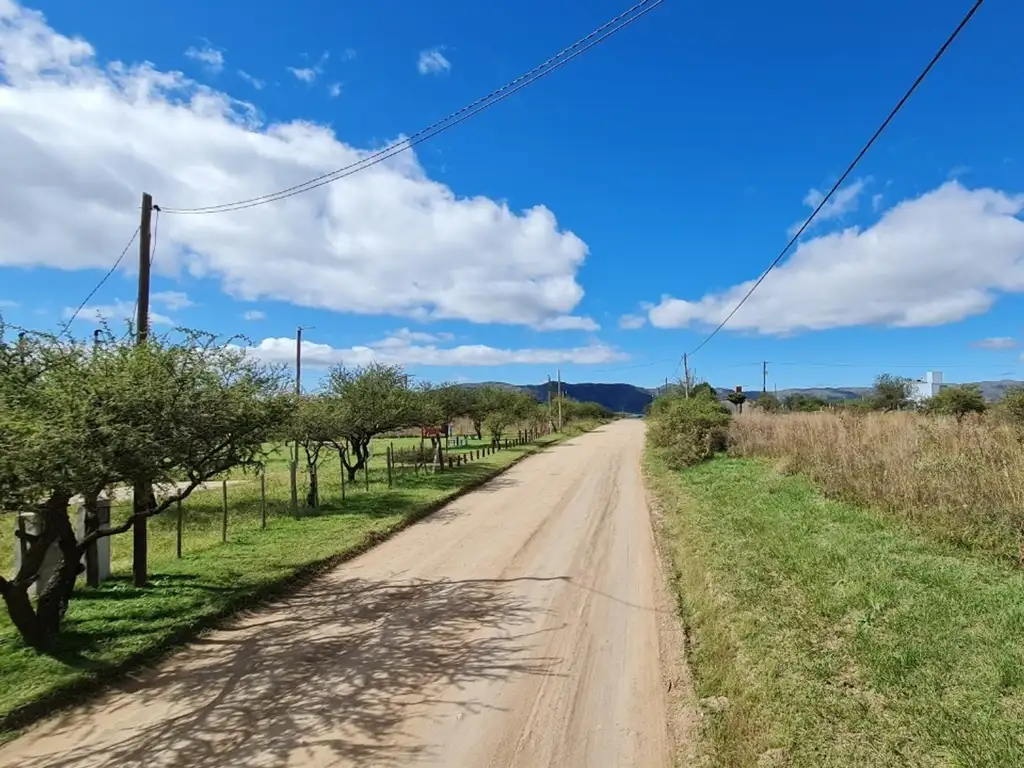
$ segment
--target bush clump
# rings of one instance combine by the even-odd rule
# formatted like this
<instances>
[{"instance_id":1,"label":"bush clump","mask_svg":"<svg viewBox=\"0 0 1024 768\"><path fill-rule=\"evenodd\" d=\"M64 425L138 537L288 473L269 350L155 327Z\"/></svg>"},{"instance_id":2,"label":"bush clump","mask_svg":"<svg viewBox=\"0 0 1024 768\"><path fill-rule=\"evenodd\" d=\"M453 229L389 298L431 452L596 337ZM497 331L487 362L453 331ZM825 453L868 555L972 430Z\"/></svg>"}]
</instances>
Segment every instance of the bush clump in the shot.
<instances>
[{"instance_id":1,"label":"bush clump","mask_svg":"<svg viewBox=\"0 0 1024 768\"><path fill-rule=\"evenodd\" d=\"M717 453L726 449L731 418L730 410L719 402L716 397L702 393L689 397L674 393L657 398L651 405L649 414L648 440L653 447L661 450L668 464L675 469L691 466L712 457Z\"/></svg>"}]
</instances>

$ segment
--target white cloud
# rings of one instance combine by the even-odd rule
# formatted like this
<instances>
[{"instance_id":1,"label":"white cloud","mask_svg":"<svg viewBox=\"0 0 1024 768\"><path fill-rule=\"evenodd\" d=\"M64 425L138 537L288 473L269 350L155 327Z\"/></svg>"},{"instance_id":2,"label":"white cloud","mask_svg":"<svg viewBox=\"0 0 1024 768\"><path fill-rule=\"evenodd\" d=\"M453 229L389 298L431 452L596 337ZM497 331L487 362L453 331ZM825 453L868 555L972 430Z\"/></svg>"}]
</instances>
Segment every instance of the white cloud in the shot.
<instances>
[{"instance_id":1,"label":"white cloud","mask_svg":"<svg viewBox=\"0 0 1024 768\"><path fill-rule=\"evenodd\" d=\"M299 68L287 66L286 69L294 75L297 79L308 84L312 84L316 80L319 75L323 74L325 64L329 56L329 52L324 52L318 63L312 66Z\"/></svg>"},{"instance_id":2,"label":"white cloud","mask_svg":"<svg viewBox=\"0 0 1024 768\"><path fill-rule=\"evenodd\" d=\"M14 309L20 306L19 302L12 300L0 299L0 309Z\"/></svg>"},{"instance_id":3,"label":"white cloud","mask_svg":"<svg viewBox=\"0 0 1024 768\"><path fill-rule=\"evenodd\" d=\"M590 317L567 315L548 318L538 323L533 326L535 330L544 331L566 331L570 330L591 331L596 331L600 329L599 324Z\"/></svg>"},{"instance_id":4,"label":"white cloud","mask_svg":"<svg viewBox=\"0 0 1024 768\"><path fill-rule=\"evenodd\" d=\"M136 306L134 302L119 299L110 304L100 305L86 305L79 312L76 318L77 321L96 323L105 322L112 324L135 319ZM174 321L167 316L151 310L149 316L150 325L174 325ZM74 307L65 307L61 316L66 319L71 318L75 311Z\"/></svg>"},{"instance_id":5,"label":"white cloud","mask_svg":"<svg viewBox=\"0 0 1024 768\"><path fill-rule=\"evenodd\" d=\"M871 199L871 203L872 211L877 212L881 210L883 202L884 196L882 193L875 193Z\"/></svg>"},{"instance_id":6,"label":"white cloud","mask_svg":"<svg viewBox=\"0 0 1024 768\"><path fill-rule=\"evenodd\" d=\"M645 325L647 321L646 317L642 315L635 315L627 314L620 317L619 322L619 327L625 329L639 329Z\"/></svg>"},{"instance_id":7,"label":"white cloud","mask_svg":"<svg viewBox=\"0 0 1024 768\"><path fill-rule=\"evenodd\" d=\"M419 55L417 67L419 73L424 75L431 74L437 74L451 71L451 62L441 53L442 47L421 51Z\"/></svg>"},{"instance_id":8,"label":"white cloud","mask_svg":"<svg viewBox=\"0 0 1024 768\"><path fill-rule=\"evenodd\" d=\"M264 320L266 317L265 313L259 310L248 310L243 314L243 318L248 321L255 321Z\"/></svg>"},{"instance_id":9,"label":"white cloud","mask_svg":"<svg viewBox=\"0 0 1024 768\"><path fill-rule=\"evenodd\" d=\"M364 158L372 151L343 144L329 128L304 121L260 124L256 107L174 73L160 72L148 64L99 66L88 42L59 35L46 25L43 15L0 0L0 167L19 184L0 185L0 266L38 266L65 269L107 269L137 226L140 190L150 191L162 207L210 205L284 188ZM533 326L574 311L584 293L576 279L588 247L572 233L560 231L553 212L541 205L519 212L484 196L464 197L428 177L411 150L356 175L284 201L228 214L160 217L160 256L153 269L167 277L183 273L219 281L225 293L242 300L274 299L333 311ZM147 136L146 142L125 142L124 136Z\"/></svg>"},{"instance_id":10,"label":"white cloud","mask_svg":"<svg viewBox=\"0 0 1024 768\"><path fill-rule=\"evenodd\" d=\"M294 75L298 79L304 82L309 83L315 82L318 72L315 68L310 67L304 68L286 67L286 69Z\"/></svg>"},{"instance_id":11,"label":"white cloud","mask_svg":"<svg viewBox=\"0 0 1024 768\"><path fill-rule=\"evenodd\" d=\"M375 362L416 366L491 366L517 364L563 364L592 365L628 359L626 355L602 344L566 349L504 349L481 345L462 345L451 347L440 347L430 342L431 335L401 331L394 336L365 345L342 349L307 341L302 342L303 364L312 367L324 367L333 365L360 366ZM291 362L295 356L295 340L286 338L267 338L248 350L266 362Z\"/></svg>"},{"instance_id":12,"label":"white cloud","mask_svg":"<svg viewBox=\"0 0 1024 768\"><path fill-rule=\"evenodd\" d=\"M262 90L266 85L265 81L259 79L245 71L240 69L238 72L239 77L240 77L251 85L255 90Z\"/></svg>"},{"instance_id":13,"label":"white cloud","mask_svg":"<svg viewBox=\"0 0 1024 768\"><path fill-rule=\"evenodd\" d=\"M224 59L223 52L214 48L207 42L200 48L193 46L188 48L185 52L185 56L192 59L200 62L204 65L211 71L218 74L224 68Z\"/></svg>"},{"instance_id":14,"label":"white cloud","mask_svg":"<svg viewBox=\"0 0 1024 768\"><path fill-rule=\"evenodd\" d=\"M993 350L1002 350L1011 349L1017 346L1017 341L1011 337L992 337L975 342L974 346L984 349Z\"/></svg>"},{"instance_id":15,"label":"white cloud","mask_svg":"<svg viewBox=\"0 0 1024 768\"><path fill-rule=\"evenodd\" d=\"M151 303L161 304L171 311L194 306L194 304L186 293L178 291L165 291L161 292L156 292L151 295Z\"/></svg>"},{"instance_id":16,"label":"white cloud","mask_svg":"<svg viewBox=\"0 0 1024 768\"><path fill-rule=\"evenodd\" d=\"M858 179L837 191L822 208L806 232L815 226L830 220L838 219L858 208L860 196L871 179ZM803 201L804 205L813 211L824 199L825 193L813 188L808 192ZM790 226L788 233L792 238L803 224L804 219Z\"/></svg>"},{"instance_id":17,"label":"white cloud","mask_svg":"<svg viewBox=\"0 0 1024 768\"><path fill-rule=\"evenodd\" d=\"M328 91L329 95L333 98L337 98L341 94L342 88L342 84L339 82L335 82L328 87Z\"/></svg>"},{"instance_id":18,"label":"white cloud","mask_svg":"<svg viewBox=\"0 0 1024 768\"><path fill-rule=\"evenodd\" d=\"M730 330L775 334L872 324L905 327L942 325L986 312L1000 293L1024 293L1024 222L1019 217L1024 209L1024 195L1012 195L993 189L970 189L949 181L933 191L890 208L877 223L866 229L854 227L803 242L782 265L772 272L727 325ZM667 296L649 310L649 321L659 328L676 328L696 324L717 325L751 287L752 280L692 302Z\"/></svg>"}]
</instances>

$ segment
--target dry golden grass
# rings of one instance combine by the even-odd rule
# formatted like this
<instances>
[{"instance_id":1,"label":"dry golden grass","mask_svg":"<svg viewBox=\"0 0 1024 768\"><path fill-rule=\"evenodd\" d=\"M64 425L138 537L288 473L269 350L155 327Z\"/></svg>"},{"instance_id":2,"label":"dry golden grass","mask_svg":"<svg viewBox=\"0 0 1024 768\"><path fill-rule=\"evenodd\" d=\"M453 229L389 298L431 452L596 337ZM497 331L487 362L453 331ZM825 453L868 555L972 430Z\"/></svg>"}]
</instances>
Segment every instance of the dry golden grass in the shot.
<instances>
[{"instance_id":1,"label":"dry golden grass","mask_svg":"<svg viewBox=\"0 0 1024 768\"><path fill-rule=\"evenodd\" d=\"M823 412L775 415L746 413L732 421L730 451L737 456L763 456L777 459L783 471L806 473L830 495L865 504L902 518L934 538L1020 560L1024 550L1024 431L992 418L978 417L959 422L906 413L866 414Z\"/></svg>"}]
</instances>

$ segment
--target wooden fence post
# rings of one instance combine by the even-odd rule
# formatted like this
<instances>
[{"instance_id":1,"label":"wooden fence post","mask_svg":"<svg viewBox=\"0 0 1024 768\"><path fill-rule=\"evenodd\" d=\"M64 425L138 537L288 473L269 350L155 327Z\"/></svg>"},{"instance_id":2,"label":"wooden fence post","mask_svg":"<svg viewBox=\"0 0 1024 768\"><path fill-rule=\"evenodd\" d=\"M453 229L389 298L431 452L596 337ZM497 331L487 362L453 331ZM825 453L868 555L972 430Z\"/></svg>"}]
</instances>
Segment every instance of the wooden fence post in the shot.
<instances>
[{"instance_id":1,"label":"wooden fence post","mask_svg":"<svg viewBox=\"0 0 1024 768\"><path fill-rule=\"evenodd\" d=\"M364 470L365 489L368 493L370 489L369 468L369 458L367 457L364 464Z\"/></svg>"},{"instance_id":2,"label":"wooden fence post","mask_svg":"<svg viewBox=\"0 0 1024 768\"><path fill-rule=\"evenodd\" d=\"M261 529L265 529L267 524L267 513L266 490L266 475L265 468L261 471L260 478L261 506Z\"/></svg>"},{"instance_id":3,"label":"wooden fence post","mask_svg":"<svg viewBox=\"0 0 1024 768\"><path fill-rule=\"evenodd\" d=\"M291 504L293 517L298 517L298 502L297 479L297 462L291 461L289 462L290 472L291 494Z\"/></svg>"},{"instance_id":4,"label":"wooden fence post","mask_svg":"<svg viewBox=\"0 0 1024 768\"><path fill-rule=\"evenodd\" d=\"M310 467L310 479L313 501L313 509L318 512L320 508L318 475L318 469L316 463Z\"/></svg>"},{"instance_id":5,"label":"wooden fence post","mask_svg":"<svg viewBox=\"0 0 1024 768\"><path fill-rule=\"evenodd\" d=\"M344 452L343 450L339 452L340 477L341 481L341 499L344 503L346 495L346 468L344 462Z\"/></svg>"},{"instance_id":6,"label":"wooden fence post","mask_svg":"<svg viewBox=\"0 0 1024 768\"><path fill-rule=\"evenodd\" d=\"M223 508L222 529L222 542L226 543L227 539L228 521L228 500L227 481L222 479L222 504Z\"/></svg>"},{"instance_id":7,"label":"wooden fence post","mask_svg":"<svg viewBox=\"0 0 1024 768\"><path fill-rule=\"evenodd\" d=\"M183 507L182 500L178 499L176 504L177 508L176 533L176 555L177 559L182 559L183 523Z\"/></svg>"},{"instance_id":8,"label":"wooden fence post","mask_svg":"<svg viewBox=\"0 0 1024 768\"><path fill-rule=\"evenodd\" d=\"M387 477L388 487L389 489L393 487L392 465L393 459L393 444L389 444L386 453Z\"/></svg>"}]
</instances>

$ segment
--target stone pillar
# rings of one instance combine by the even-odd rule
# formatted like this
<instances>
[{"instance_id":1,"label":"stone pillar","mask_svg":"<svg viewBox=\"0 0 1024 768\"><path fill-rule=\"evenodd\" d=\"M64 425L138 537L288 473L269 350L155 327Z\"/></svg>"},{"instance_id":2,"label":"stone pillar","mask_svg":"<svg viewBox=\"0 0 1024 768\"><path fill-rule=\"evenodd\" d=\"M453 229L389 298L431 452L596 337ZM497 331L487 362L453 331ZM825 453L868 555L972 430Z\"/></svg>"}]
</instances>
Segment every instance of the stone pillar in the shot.
<instances>
[{"instance_id":1,"label":"stone pillar","mask_svg":"<svg viewBox=\"0 0 1024 768\"><path fill-rule=\"evenodd\" d=\"M37 585L47 583L61 563L61 553L58 545L55 541L46 553L39 571L39 578L29 587L29 595L35 598ZM18 515L17 522L18 529L32 536L37 536L42 532L43 520L42 515L36 512L23 512ZM20 538L15 541L15 572L20 571L25 547Z\"/></svg>"},{"instance_id":2,"label":"stone pillar","mask_svg":"<svg viewBox=\"0 0 1024 768\"><path fill-rule=\"evenodd\" d=\"M90 545L83 556L87 585L91 587L97 587L111 575L111 542L109 537L105 537ZM110 522L110 499L102 498L97 501L97 520L91 524L86 520L86 509L84 504L78 504L75 532L79 542L95 529L108 527Z\"/></svg>"}]
</instances>

